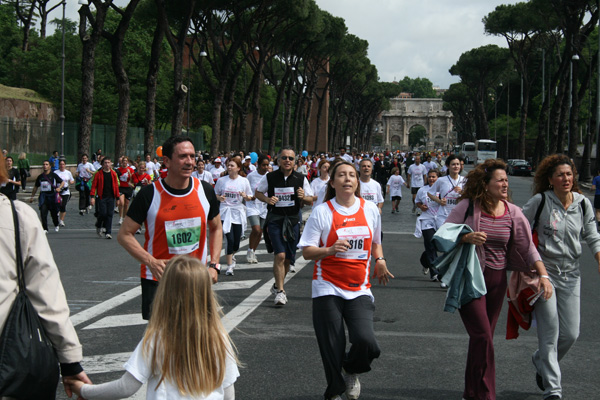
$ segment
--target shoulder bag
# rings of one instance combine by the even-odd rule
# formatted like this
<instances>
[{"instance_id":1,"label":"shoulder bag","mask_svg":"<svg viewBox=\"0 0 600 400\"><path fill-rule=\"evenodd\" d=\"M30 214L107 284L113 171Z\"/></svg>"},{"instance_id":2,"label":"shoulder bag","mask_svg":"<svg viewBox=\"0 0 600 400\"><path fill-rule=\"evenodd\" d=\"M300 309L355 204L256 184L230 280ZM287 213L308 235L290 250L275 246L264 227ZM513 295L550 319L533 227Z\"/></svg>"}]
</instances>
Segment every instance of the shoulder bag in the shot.
<instances>
[{"instance_id":1,"label":"shoulder bag","mask_svg":"<svg viewBox=\"0 0 600 400\"><path fill-rule=\"evenodd\" d=\"M46 400L55 399L57 385L59 378L59 363L54 349L48 337L37 313L27 295L25 282L23 261L21 249L18 217L13 201L11 202L15 231L17 275L19 291L9 313L0 338L0 396L11 397L17 399L33 399Z\"/></svg>"}]
</instances>

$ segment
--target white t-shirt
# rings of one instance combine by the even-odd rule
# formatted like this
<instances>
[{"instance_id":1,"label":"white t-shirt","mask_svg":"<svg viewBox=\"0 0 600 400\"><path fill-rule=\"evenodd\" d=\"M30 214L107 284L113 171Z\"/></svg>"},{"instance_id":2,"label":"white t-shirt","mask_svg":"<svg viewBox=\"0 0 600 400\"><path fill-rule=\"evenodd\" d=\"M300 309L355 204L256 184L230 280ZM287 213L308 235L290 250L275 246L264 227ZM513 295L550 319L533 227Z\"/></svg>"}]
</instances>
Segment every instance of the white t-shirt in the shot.
<instances>
[{"instance_id":1,"label":"white t-shirt","mask_svg":"<svg viewBox=\"0 0 600 400\"><path fill-rule=\"evenodd\" d=\"M424 186L424 178L427 174L427 168L422 164L417 165L413 163L409 168L407 172L411 177L410 183L410 187L415 188Z\"/></svg>"},{"instance_id":2,"label":"white t-shirt","mask_svg":"<svg viewBox=\"0 0 600 400\"><path fill-rule=\"evenodd\" d=\"M322 204L325 196L327 185L330 179L328 175L328 177L325 181L320 178L317 178L312 181L310 185L313 192L317 197L317 200L313 204L313 210L320 204Z\"/></svg>"},{"instance_id":3,"label":"white t-shirt","mask_svg":"<svg viewBox=\"0 0 600 400\"><path fill-rule=\"evenodd\" d=\"M129 359L124 366L125 370L141 383L147 383L147 388L146 399L149 400L211 400L222 400L224 397L224 389L234 384L240 374L237 366L233 358L227 353L224 379L221 386L207 396L203 397L196 397L184 396L179 393L177 386L172 384L168 381L163 381L158 389L154 390L161 377L153 374L150 367L150 360L144 357L143 345L141 340Z\"/></svg>"},{"instance_id":4,"label":"white t-shirt","mask_svg":"<svg viewBox=\"0 0 600 400\"><path fill-rule=\"evenodd\" d=\"M437 230L436 220L436 216L439 208L439 204L430 199L427 194L431 186L427 185L420 188L416 195L415 203L420 203L424 204L428 206L428 210L422 213L417 219L416 224L415 237L420 238L423 230L432 229Z\"/></svg>"},{"instance_id":5,"label":"white t-shirt","mask_svg":"<svg viewBox=\"0 0 600 400\"><path fill-rule=\"evenodd\" d=\"M80 178L91 179L92 175L88 170L92 171L93 172L97 170L90 162L83 164L84 163L79 163L77 167L77 173Z\"/></svg>"},{"instance_id":6,"label":"white t-shirt","mask_svg":"<svg viewBox=\"0 0 600 400\"><path fill-rule=\"evenodd\" d=\"M340 156L341 158L350 163L354 162L353 161L353 160L352 156L346 153L345 154Z\"/></svg>"},{"instance_id":7,"label":"white t-shirt","mask_svg":"<svg viewBox=\"0 0 600 400\"><path fill-rule=\"evenodd\" d=\"M422 164L426 166L428 172L433 169L439 168L436 162L432 161L427 162L427 161Z\"/></svg>"},{"instance_id":8,"label":"white t-shirt","mask_svg":"<svg viewBox=\"0 0 600 400\"><path fill-rule=\"evenodd\" d=\"M440 227L444 222L457 203L457 201L461 194L454 191L455 186L462 189L466 182L466 178L459 175L457 180L452 179L448 174L447 176L440 177L428 191L431 194L437 196L441 199L446 199L446 206L440 206L436 217L437 225L436 229Z\"/></svg>"},{"instance_id":9,"label":"white t-shirt","mask_svg":"<svg viewBox=\"0 0 600 400\"><path fill-rule=\"evenodd\" d=\"M53 171L63 180L64 184L63 187L63 191L60 192L61 195L70 195L69 184L74 181L74 179L71 172L70 171L65 169L65 171L61 171L59 170Z\"/></svg>"},{"instance_id":10,"label":"white t-shirt","mask_svg":"<svg viewBox=\"0 0 600 400\"><path fill-rule=\"evenodd\" d=\"M307 221L298 245L300 249L311 246L321 247L321 243L326 243L333 223L333 214L326 202L314 209ZM314 279L312 282L312 298L329 295L337 296L349 300L356 298L363 295L367 295L374 299L370 289L363 289L356 291L350 291L342 289L327 281ZM381 217L378 207L373 203L365 200L364 210L366 221L372 233L372 244L381 244ZM334 209L340 214L346 216L354 215L358 212L360 205L360 199L356 197L353 205L347 208L342 206L337 203L335 198L331 200Z\"/></svg>"},{"instance_id":11,"label":"white t-shirt","mask_svg":"<svg viewBox=\"0 0 600 400\"><path fill-rule=\"evenodd\" d=\"M216 183L221 176L221 172L225 172L225 168L222 166L218 167L220 168L213 167L210 171L210 172L212 175L214 182Z\"/></svg>"},{"instance_id":12,"label":"white t-shirt","mask_svg":"<svg viewBox=\"0 0 600 400\"><path fill-rule=\"evenodd\" d=\"M247 209L247 215L250 216L258 215L261 218L265 219L267 214L267 203L261 201L261 200L256 199L252 201L246 203ZM266 174L260 175L256 170L247 175L247 178L250 184L252 190L251 195L254 196L256 189L261 181L266 178Z\"/></svg>"},{"instance_id":13,"label":"white t-shirt","mask_svg":"<svg viewBox=\"0 0 600 400\"><path fill-rule=\"evenodd\" d=\"M206 169L200 174L197 170L193 172L192 173L192 177L195 177L200 180L212 184L214 183L212 174L208 171Z\"/></svg>"},{"instance_id":14,"label":"white t-shirt","mask_svg":"<svg viewBox=\"0 0 600 400\"><path fill-rule=\"evenodd\" d=\"M390 186L389 194L390 192L390 199L395 196L399 196L402 197L402 191L401 189L405 182L401 175L391 175L386 185Z\"/></svg>"},{"instance_id":15,"label":"white t-shirt","mask_svg":"<svg viewBox=\"0 0 600 400\"><path fill-rule=\"evenodd\" d=\"M215 186L215 194L225 197L225 201L220 203L220 216L223 223L223 233L229 233L232 224L237 224L242 225L242 232L245 232L246 222L246 207L243 202L243 198L239 192L244 192L247 196L252 195L252 190L249 181L244 177L239 176L235 179L232 179L228 176L222 176L217 182Z\"/></svg>"},{"instance_id":16,"label":"white t-shirt","mask_svg":"<svg viewBox=\"0 0 600 400\"><path fill-rule=\"evenodd\" d=\"M367 182L359 181L361 197L366 200L371 202L375 204L384 203L384 197L383 197L380 183L372 179Z\"/></svg>"}]
</instances>

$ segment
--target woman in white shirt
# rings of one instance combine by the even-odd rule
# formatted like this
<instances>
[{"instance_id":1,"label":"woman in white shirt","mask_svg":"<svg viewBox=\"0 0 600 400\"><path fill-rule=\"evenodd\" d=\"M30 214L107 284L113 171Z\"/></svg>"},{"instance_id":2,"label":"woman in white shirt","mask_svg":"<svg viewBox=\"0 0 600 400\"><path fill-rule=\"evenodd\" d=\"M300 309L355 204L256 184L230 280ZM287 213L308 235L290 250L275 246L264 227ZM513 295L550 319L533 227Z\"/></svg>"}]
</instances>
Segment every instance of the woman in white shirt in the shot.
<instances>
[{"instance_id":1,"label":"woman in white shirt","mask_svg":"<svg viewBox=\"0 0 600 400\"><path fill-rule=\"evenodd\" d=\"M205 170L205 165L203 160L199 159L197 162L197 170L193 172L192 171L192 176L202 181L205 181L211 184L213 184L214 183L212 174L209 171Z\"/></svg>"},{"instance_id":2,"label":"woman in white shirt","mask_svg":"<svg viewBox=\"0 0 600 400\"><path fill-rule=\"evenodd\" d=\"M76 173L78 178L77 190L80 192L79 197L79 213L81 216L85 212L89 212L90 207L90 186L86 183L90 180L97 169L90 163L89 163L87 154L83 154L81 158L81 162L78 164Z\"/></svg>"},{"instance_id":3,"label":"woman in white shirt","mask_svg":"<svg viewBox=\"0 0 600 400\"><path fill-rule=\"evenodd\" d=\"M374 299L370 289L369 277L371 256L376 257L374 274L383 285L394 276L388 271L381 244L381 218L376 205L361 198L356 168L349 162L341 161L333 167L324 203L317 207L309 217L298 246L303 249L303 258L315 261L312 285L313 312L313 324L325 371L327 386L324 395L324 399L340 399L344 391L347 399L358 399L360 392L359 374L369 371L372 360L379 357L380 349L376 340L373 327ZM347 353L344 321L349 332L351 347Z\"/></svg>"},{"instance_id":4,"label":"woman in white shirt","mask_svg":"<svg viewBox=\"0 0 600 400\"><path fill-rule=\"evenodd\" d=\"M438 281L438 271L433 266L433 262L437 257L437 253L432 242L432 238L437 230L436 221L436 217L440 206L431 199L428 195L428 191L440 177L438 169L431 169L427 175L427 185L420 188L415 199L415 203L422 214L417 218L414 236L418 238L423 237L425 250L421 255L420 260L423 270L424 275L429 274L432 281ZM447 287L442 282L443 287Z\"/></svg>"},{"instance_id":5,"label":"woman in white shirt","mask_svg":"<svg viewBox=\"0 0 600 400\"><path fill-rule=\"evenodd\" d=\"M64 221L66 214L66 207L69 200L71 196L69 186L75 183L74 179L71 172L66 169L66 160L59 160L59 170L54 172L65 182L63 189L60 193L62 200L59 206L59 226L64 228L65 224Z\"/></svg>"},{"instance_id":6,"label":"woman in white shirt","mask_svg":"<svg viewBox=\"0 0 600 400\"><path fill-rule=\"evenodd\" d=\"M220 214L223 225L223 232L227 239L227 245L226 254L227 266L226 275L233 275L235 266L234 255L239 248L240 241L242 234L245 230L246 226L246 207L242 200L250 201L255 199L251 196L252 190L248 179L240 175L242 168L241 161L237 158L232 158L227 163L227 167L228 175L219 178L215 187L215 192L220 202Z\"/></svg>"},{"instance_id":7,"label":"woman in white shirt","mask_svg":"<svg viewBox=\"0 0 600 400\"><path fill-rule=\"evenodd\" d=\"M436 216L436 231L443 224L450 213L454 208L458 202L459 197L461 196L463 187L466 182L466 178L459 175L461 170L460 158L454 154L447 157L445 164L448 168L448 173L446 176L439 178L429 190L428 193L429 198L440 205L439 210Z\"/></svg>"},{"instance_id":8,"label":"woman in white shirt","mask_svg":"<svg viewBox=\"0 0 600 400\"><path fill-rule=\"evenodd\" d=\"M313 209L323 202L327 185L329 181L330 177L328 172L330 167L330 162L326 160L320 162L319 166L320 176L314 179L311 183L311 187L314 193L313 200Z\"/></svg>"},{"instance_id":9,"label":"woman in white shirt","mask_svg":"<svg viewBox=\"0 0 600 400\"><path fill-rule=\"evenodd\" d=\"M392 174L389 179L386 185L388 191L390 195L390 199L392 202L392 213L399 212L398 208L402 197L402 185L408 186L407 184L400 174L400 170L398 167L394 167L391 171Z\"/></svg>"},{"instance_id":10,"label":"woman in white shirt","mask_svg":"<svg viewBox=\"0 0 600 400\"><path fill-rule=\"evenodd\" d=\"M267 203L266 203L257 199L247 202L247 209L248 221L251 227L251 232L249 240L249 245L247 253L247 263L258 263L255 251L259 244L262 236L263 229L267 214ZM259 155L257 162L258 168L247 176L253 194L261 181L265 178L270 164L267 155Z\"/></svg>"}]
</instances>

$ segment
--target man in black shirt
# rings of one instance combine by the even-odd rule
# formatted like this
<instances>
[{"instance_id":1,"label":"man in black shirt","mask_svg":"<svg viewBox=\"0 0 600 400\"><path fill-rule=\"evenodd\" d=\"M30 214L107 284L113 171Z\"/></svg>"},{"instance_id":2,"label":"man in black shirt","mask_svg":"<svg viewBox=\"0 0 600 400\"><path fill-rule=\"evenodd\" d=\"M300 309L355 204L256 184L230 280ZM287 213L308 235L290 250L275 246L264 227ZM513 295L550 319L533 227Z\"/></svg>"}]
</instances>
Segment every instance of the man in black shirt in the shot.
<instances>
[{"instance_id":1,"label":"man in black shirt","mask_svg":"<svg viewBox=\"0 0 600 400\"><path fill-rule=\"evenodd\" d=\"M40 193L38 201L42 225L45 232L48 232L47 216L49 211L56 231L59 232L58 205L56 201L57 197L57 194L61 192L64 185L63 180L51 170L51 163L46 159L43 163L43 172L37 178L29 200L32 204L38 188L40 188Z\"/></svg>"},{"instance_id":2,"label":"man in black shirt","mask_svg":"<svg viewBox=\"0 0 600 400\"><path fill-rule=\"evenodd\" d=\"M0 193L5 194L9 199L16 200L17 198L17 193L21 184L20 179L20 175L19 170L13 167L13 159L11 156L7 156L5 161L8 175L9 181L0 188Z\"/></svg>"},{"instance_id":3,"label":"man in black shirt","mask_svg":"<svg viewBox=\"0 0 600 400\"><path fill-rule=\"evenodd\" d=\"M101 237L108 239L112 239L112 224L113 212L116 198L116 206L120 205L119 192L117 174L112 168L112 160L108 157L104 157L102 161L102 169L95 174L93 179L90 193L91 197L90 203L93 207L96 201L95 196L98 196L97 220L96 224L97 234Z\"/></svg>"}]
</instances>

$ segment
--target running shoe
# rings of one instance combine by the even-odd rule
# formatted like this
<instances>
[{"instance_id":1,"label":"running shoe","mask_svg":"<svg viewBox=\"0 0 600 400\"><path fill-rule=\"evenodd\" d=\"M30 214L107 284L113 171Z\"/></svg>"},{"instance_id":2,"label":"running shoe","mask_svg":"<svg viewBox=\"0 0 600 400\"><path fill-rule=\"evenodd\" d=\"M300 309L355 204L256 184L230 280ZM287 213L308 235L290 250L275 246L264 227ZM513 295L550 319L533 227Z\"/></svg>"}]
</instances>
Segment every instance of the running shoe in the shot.
<instances>
[{"instance_id":1,"label":"running shoe","mask_svg":"<svg viewBox=\"0 0 600 400\"><path fill-rule=\"evenodd\" d=\"M226 271L226 275L229 276L233 276L234 274L235 262L233 264L229 265Z\"/></svg>"},{"instance_id":2,"label":"running shoe","mask_svg":"<svg viewBox=\"0 0 600 400\"><path fill-rule=\"evenodd\" d=\"M278 291L278 290L275 284L270 288L270 290L271 294L276 295L277 295Z\"/></svg>"},{"instance_id":3,"label":"running shoe","mask_svg":"<svg viewBox=\"0 0 600 400\"><path fill-rule=\"evenodd\" d=\"M64 221L60 220L59 221L59 226L61 227L65 227L65 225Z\"/></svg>"},{"instance_id":4,"label":"running shoe","mask_svg":"<svg viewBox=\"0 0 600 400\"><path fill-rule=\"evenodd\" d=\"M107 239L112 239L112 235L110 234L106 234L105 237Z\"/></svg>"},{"instance_id":5,"label":"running shoe","mask_svg":"<svg viewBox=\"0 0 600 400\"><path fill-rule=\"evenodd\" d=\"M60 228L60 226L56 226L55 228L55 232L59 232Z\"/></svg>"},{"instance_id":6,"label":"running shoe","mask_svg":"<svg viewBox=\"0 0 600 400\"><path fill-rule=\"evenodd\" d=\"M448 288L448 285L443 282L441 282L440 285L441 288L446 289Z\"/></svg>"},{"instance_id":7,"label":"running shoe","mask_svg":"<svg viewBox=\"0 0 600 400\"><path fill-rule=\"evenodd\" d=\"M254 253L250 248L247 252L246 259L248 264L252 264L254 260Z\"/></svg>"},{"instance_id":8,"label":"running shoe","mask_svg":"<svg viewBox=\"0 0 600 400\"><path fill-rule=\"evenodd\" d=\"M48 232L48 230L44 230L44 233L47 234Z\"/></svg>"},{"instance_id":9,"label":"running shoe","mask_svg":"<svg viewBox=\"0 0 600 400\"><path fill-rule=\"evenodd\" d=\"M345 392L347 400L354 400L358 399L360 395L361 387L357 374L350 374L343 370L343 375L346 386L346 392Z\"/></svg>"},{"instance_id":10,"label":"running shoe","mask_svg":"<svg viewBox=\"0 0 600 400\"><path fill-rule=\"evenodd\" d=\"M295 273L296 271L295 267L292 263L290 266L290 268L289 272L291 273Z\"/></svg>"},{"instance_id":11,"label":"running shoe","mask_svg":"<svg viewBox=\"0 0 600 400\"><path fill-rule=\"evenodd\" d=\"M120 218L119 221L119 225L122 225L123 221L123 218Z\"/></svg>"},{"instance_id":12,"label":"running shoe","mask_svg":"<svg viewBox=\"0 0 600 400\"><path fill-rule=\"evenodd\" d=\"M391 213L394 214L395 213L395 209L392 209Z\"/></svg>"},{"instance_id":13,"label":"running shoe","mask_svg":"<svg viewBox=\"0 0 600 400\"><path fill-rule=\"evenodd\" d=\"M279 291L276 295L274 300L274 304L277 305L285 305L287 302L287 297L285 292L283 291Z\"/></svg>"},{"instance_id":14,"label":"running shoe","mask_svg":"<svg viewBox=\"0 0 600 400\"><path fill-rule=\"evenodd\" d=\"M84 215L84 211L86 210L80 209L79 211L79 215L82 216Z\"/></svg>"},{"instance_id":15,"label":"running shoe","mask_svg":"<svg viewBox=\"0 0 600 400\"><path fill-rule=\"evenodd\" d=\"M136 232L136 234L141 234L142 233L142 229L140 227Z\"/></svg>"},{"instance_id":16,"label":"running shoe","mask_svg":"<svg viewBox=\"0 0 600 400\"><path fill-rule=\"evenodd\" d=\"M429 272L429 268L425 267L422 268L423 274L424 275L428 275L430 271ZM433 281L433 278L432 279Z\"/></svg>"}]
</instances>

